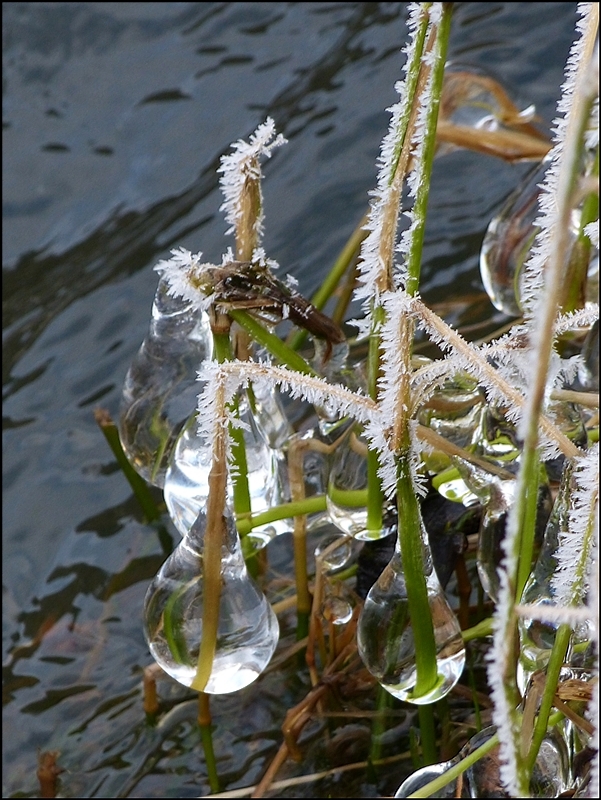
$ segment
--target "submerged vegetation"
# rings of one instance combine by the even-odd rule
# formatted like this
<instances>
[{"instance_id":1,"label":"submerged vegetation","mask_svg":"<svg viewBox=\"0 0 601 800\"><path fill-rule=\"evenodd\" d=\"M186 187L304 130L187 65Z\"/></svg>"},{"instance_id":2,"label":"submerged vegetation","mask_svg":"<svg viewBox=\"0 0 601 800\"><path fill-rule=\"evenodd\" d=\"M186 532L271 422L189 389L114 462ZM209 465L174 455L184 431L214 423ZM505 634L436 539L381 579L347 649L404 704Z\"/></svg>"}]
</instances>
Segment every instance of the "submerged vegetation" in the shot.
<instances>
[{"instance_id":1,"label":"submerged vegetation","mask_svg":"<svg viewBox=\"0 0 601 800\"><path fill-rule=\"evenodd\" d=\"M509 796L597 796L598 516L598 5L581 4L552 143L535 126L533 109L518 110L495 80L446 66L447 43L452 33L452 3L410 3L405 69L379 158L377 183L365 218L316 297L306 300L263 248L262 161L286 143L270 118L221 161L222 208L235 240L216 263L181 248L155 267L160 276L149 332L126 377L119 423L120 444L134 470L134 489L145 496L139 476L163 490L166 507L182 539L163 565L146 594L144 627L150 650L161 670L146 670L146 711L157 715L156 678L164 672L199 694L199 719L211 788L218 793L221 779L211 740L210 695L235 692L294 658L310 683L305 699L282 715L282 745L258 785L245 792L255 797L282 790L277 773L289 759L303 762L303 738L314 721L370 718L368 759L354 764L372 787L383 774L395 796L488 796L502 790ZM430 181L437 160L455 146L507 159L533 161L536 170L491 224L481 252L482 278L493 303L516 319L510 329L484 342L470 342L423 302L419 290ZM269 543L283 534L291 538L294 575L276 582L269 571ZM402 708L416 708L420 738L389 726ZM393 787L395 755L410 750L415 770L406 781ZM474 661L484 655L492 707L474 677ZM336 755L340 774L353 762L352 735L366 732L347 725L348 755ZM297 642L278 646L279 630L287 631L294 611ZM415 350L417 333L434 343L428 358ZM360 320L346 319L351 298L362 311ZM338 732L325 724L319 734L332 743Z\"/></svg>"}]
</instances>

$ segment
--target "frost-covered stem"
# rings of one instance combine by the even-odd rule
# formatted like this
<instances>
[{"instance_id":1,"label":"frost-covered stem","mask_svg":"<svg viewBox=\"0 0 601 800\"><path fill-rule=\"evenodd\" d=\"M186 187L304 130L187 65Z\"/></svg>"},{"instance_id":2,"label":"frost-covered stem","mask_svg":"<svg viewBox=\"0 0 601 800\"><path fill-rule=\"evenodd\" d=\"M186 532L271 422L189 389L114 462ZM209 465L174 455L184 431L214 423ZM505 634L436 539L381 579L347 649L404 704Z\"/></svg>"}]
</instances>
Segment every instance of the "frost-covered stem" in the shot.
<instances>
[{"instance_id":1,"label":"frost-covered stem","mask_svg":"<svg viewBox=\"0 0 601 800\"><path fill-rule=\"evenodd\" d=\"M383 498L382 483L379 476L380 463L377 452L370 448L367 454L367 489L368 493L367 506L367 530L372 531L381 530L383 523ZM376 402L378 397L378 380L380 372L381 354L381 343L379 329L385 317L383 306L377 306L372 313L373 327L370 335L368 355L368 390L371 398Z\"/></svg>"},{"instance_id":2,"label":"frost-covered stem","mask_svg":"<svg viewBox=\"0 0 601 800\"><path fill-rule=\"evenodd\" d=\"M263 209L261 185L262 176L260 162L261 156L270 157L273 149L286 142L281 134L276 136L274 122L270 117L252 134L248 143L241 140L233 144L233 152L222 157L219 170L222 174L220 182L225 199L221 207L225 212L226 219L232 226L227 233L235 232L235 250L237 260L242 262L251 261L260 242L263 220ZM244 435L241 429L230 426L231 452L235 468L232 472L234 505L239 533L245 536L250 530L251 501L248 480L248 471ZM232 358L228 324L227 329L228 341L222 340L220 347L215 348L217 360L221 362ZM232 401L233 412L238 415L238 398ZM248 334L249 319L245 314L243 328ZM223 314L216 314L213 318L225 318ZM235 311L228 316L234 319Z\"/></svg>"},{"instance_id":3,"label":"frost-covered stem","mask_svg":"<svg viewBox=\"0 0 601 800\"><path fill-rule=\"evenodd\" d=\"M236 256L239 261L250 261L260 241L263 219L260 160L262 156L269 157L274 149L287 141L281 134L276 136L274 122L270 117L258 127L247 142L240 140L232 145L233 152L222 157L219 171L222 175L220 183L225 199L220 209L225 211L226 220L231 226L227 233L235 232Z\"/></svg>"},{"instance_id":4,"label":"frost-covered stem","mask_svg":"<svg viewBox=\"0 0 601 800\"><path fill-rule=\"evenodd\" d=\"M402 98L393 108L390 128L383 141L379 159L381 167L379 172L377 189L373 193L376 199L372 203L366 226L368 234L361 249L361 265L360 288L357 295L369 297L370 313L381 306L379 295L393 288L392 271L397 235L401 193L411 157L413 135L415 131L419 108L417 100L421 95L429 70L422 62L426 46L426 35L430 21L429 14L431 3L411 3L409 24L412 29L412 40L408 46L408 62L405 68L407 79L396 87ZM379 321L373 319L372 332ZM377 295L373 299L374 289Z\"/></svg>"},{"instance_id":5,"label":"frost-covered stem","mask_svg":"<svg viewBox=\"0 0 601 800\"><path fill-rule=\"evenodd\" d=\"M255 177L252 172L259 173L258 162L246 171L243 187L240 197L239 216L235 232L235 245L236 257L238 261L250 261L259 242L257 223L262 217L262 202L260 178Z\"/></svg>"},{"instance_id":6,"label":"frost-covered stem","mask_svg":"<svg viewBox=\"0 0 601 800\"><path fill-rule=\"evenodd\" d=\"M433 3L422 3L415 35L414 45L410 52L409 61L406 68L405 98L413 98L418 92L418 83L420 75L420 70L429 18L428 11ZM389 180L391 184L394 176L399 173L399 162L404 162L402 169L403 177L405 173L408 156L408 147L404 144L408 141L407 132L411 131L410 118L415 115L414 105L408 101L401 106L394 135L394 144L390 163L391 167Z\"/></svg>"},{"instance_id":7,"label":"frost-covered stem","mask_svg":"<svg viewBox=\"0 0 601 800\"><path fill-rule=\"evenodd\" d=\"M428 599L423 557L422 522L411 471L412 445L409 426L411 403L411 360L415 323L411 314L401 313L387 321L382 320L390 332L383 338L384 358L384 386L393 391L393 422L389 445L398 458L397 477L398 535L415 647L417 680L414 691L416 696L425 694L435 686L438 676L434 630ZM408 76L415 84L398 159L391 176L390 206L383 215L380 245L380 258L383 265L392 260L392 240L387 239L392 219L392 202L398 203L410 155L415 163L410 188L415 197L408 243L408 256L403 277L407 293L412 297L418 290L430 179L436 139L436 128L444 68L444 62L450 29L451 11L448 5L438 3L428 8L428 18L431 24L425 52ZM379 308L394 315L394 303ZM394 216L394 236L396 236L397 206ZM389 288L388 284L379 288L383 291Z\"/></svg>"},{"instance_id":8,"label":"frost-covered stem","mask_svg":"<svg viewBox=\"0 0 601 800\"><path fill-rule=\"evenodd\" d=\"M406 261L407 278L405 288L408 294L412 296L416 294L419 288L422 253L431 175L436 145L436 133L439 107L443 84L445 63L451 24L452 10L450 3L442 3L442 14L432 52L433 64L430 79L430 101L427 107L423 130L420 134L421 142L421 153L419 170L420 178L417 188L415 202L413 209L414 228L411 241L411 248Z\"/></svg>"},{"instance_id":9,"label":"frost-covered stem","mask_svg":"<svg viewBox=\"0 0 601 800\"><path fill-rule=\"evenodd\" d=\"M545 271L545 288L543 301L536 316L537 344L534 377L529 392L524 423L524 453L529 456L524 462L525 479L518 488L531 484L534 476L527 473L526 468L533 462L533 471L537 468L536 449L538 445L538 419L543 407L549 361L553 344L553 331L566 279L566 269L570 252L570 219L574 204L573 199L577 186L579 171L579 162L590 113L590 102L585 102L591 91L587 89L584 68L589 65L581 64L580 71L581 83L575 87L575 96L568 122L555 200L557 217L551 233L549 255ZM560 626L553 650L553 670L550 663L546 681L556 687L560 669L569 643L570 630L568 626ZM551 686L543 698L532 747L526 765L530 775L546 728L546 723L552 704ZM518 539L523 532L518 529L514 531ZM519 594L514 597L514 602L519 600Z\"/></svg>"},{"instance_id":10,"label":"frost-covered stem","mask_svg":"<svg viewBox=\"0 0 601 800\"><path fill-rule=\"evenodd\" d=\"M556 200L558 215L552 234L549 257L545 269L545 290L543 303L536 317L536 367L533 381L529 388L527 411L525 419L525 446L538 446L538 417L543 407L548 367L554 340L554 327L564 287L565 273L570 251L570 220L573 209L572 199L578 177L578 156L580 152L580 146L588 120L588 114L583 114L581 119L569 126L564 151L564 156ZM579 109L584 112L585 107L580 104Z\"/></svg>"},{"instance_id":11,"label":"frost-covered stem","mask_svg":"<svg viewBox=\"0 0 601 800\"><path fill-rule=\"evenodd\" d=\"M507 534L504 543L505 551L498 602L493 621L494 631L493 647L489 662L489 680L493 688L493 698L495 705L493 719L499 727L502 759L504 763L502 771L502 780L510 794L516 796L527 796L528 792L530 773L519 746L521 733L520 694L516 679L517 648L516 644L516 629L517 615L514 607L523 587L519 584L524 580L528 546L525 554L522 550L522 544L533 536L538 489L539 460L536 446L523 448L514 501L510 511ZM526 535L528 525L533 529ZM524 569L519 569L521 563Z\"/></svg>"},{"instance_id":12,"label":"frost-covered stem","mask_svg":"<svg viewBox=\"0 0 601 800\"><path fill-rule=\"evenodd\" d=\"M409 46L408 61L403 91L404 102L395 107L390 129L382 144L381 157L381 168L378 181L377 200L372 205L366 228L370 232L362 248L364 284L369 286L369 293L376 289L376 298L370 302L371 327L368 358L368 390L371 397L377 401L382 355L380 329L385 320L385 313L379 299L381 294L393 288L392 272L397 233L401 194L409 163L412 137L417 119L419 90L425 79L426 72L422 64L431 3L423 3L420 8L414 3L409 13L416 28L413 43ZM367 517L368 529L375 530L382 527L383 490L379 474L380 466L377 453L370 449L367 459L368 496Z\"/></svg>"},{"instance_id":13,"label":"frost-covered stem","mask_svg":"<svg viewBox=\"0 0 601 800\"><path fill-rule=\"evenodd\" d=\"M392 272L397 233L401 194L415 143L414 138L430 76L430 66L425 63L424 54L431 51L435 40L438 45L436 25L432 25L427 45L426 40L432 4L423 3L418 11L415 5L411 9L412 21L417 25L413 45L410 49L404 89L404 102L396 107L389 132L382 145L382 169L379 176L378 201L373 205L367 227L371 232L366 241L364 258L367 264L371 260L375 266L365 272L375 283L376 297L371 304L371 329L368 362L369 393L374 400L378 399L378 382L381 370L382 348L380 330L387 318L379 297L393 288ZM378 475L380 466L376 452L369 452L368 460L368 528L375 529L382 526L382 486ZM413 326L407 318L399 320L401 338L407 345L401 357L407 365L410 361ZM405 379L401 389L404 408L409 408L409 382ZM395 430L397 434L408 424L395 416ZM408 431L402 447L410 448ZM395 441L392 448L395 452L400 441ZM419 268L415 278L419 283ZM434 137L436 124L434 117ZM419 257L415 263L419 266Z\"/></svg>"},{"instance_id":14,"label":"frost-covered stem","mask_svg":"<svg viewBox=\"0 0 601 800\"><path fill-rule=\"evenodd\" d=\"M350 414L360 422L365 422L378 416L378 406L371 398L352 391L341 385L328 383L322 378L299 374L286 368L262 363L252 362L233 361L220 363L217 374L234 377L239 386L251 380L263 380L273 386L280 385L294 397L300 397L308 402L319 405L328 402L343 416Z\"/></svg>"},{"instance_id":15,"label":"frost-covered stem","mask_svg":"<svg viewBox=\"0 0 601 800\"><path fill-rule=\"evenodd\" d=\"M594 547L595 525L599 501L598 484L596 489L592 494L590 509L586 522L584 534L576 561L574 571L574 581L572 585L570 600L570 605L578 605L583 602L585 595L586 580L591 558L591 552Z\"/></svg>"},{"instance_id":16,"label":"frost-covered stem","mask_svg":"<svg viewBox=\"0 0 601 800\"><path fill-rule=\"evenodd\" d=\"M243 429L230 425L231 453L234 468L231 476L232 482L234 511L239 534L244 537L250 530L250 520L252 509L250 493L248 482L248 469ZM211 325L213 337L215 359L220 363L231 360L232 356L231 343L229 335L230 321L229 316L217 314L211 316ZM231 402L231 407L235 416L238 416L238 398L234 397Z\"/></svg>"},{"instance_id":17,"label":"frost-covered stem","mask_svg":"<svg viewBox=\"0 0 601 800\"><path fill-rule=\"evenodd\" d=\"M431 691L437 680L437 665L433 623L428 601L423 555L421 514L414 488L411 467L411 451L412 445L409 423L411 403L411 358L415 324L412 316L405 313L397 320L399 363L395 370L396 398L390 447L398 456L397 491L399 543L404 570L410 616L415 645L417 678L414 694L420 695ZM413 223L410 230L409 247L404 278L407 293L412 297L418 291L430 180L435 145L437 117L443 78L445 57L450 29L451 11L449 4L442 4L440 19L435 22L432 18L432 33L427 47L430 69L424 70L428 77L420 86L413 105L417 110L415 136L418 142L413 139L415 168L412 188L415 194L415 201L412 213ZM387 367L394 369L394 361L387 353L385 357ZM394 343L386 341L386 346Z\"/></svg>"},{"instance_id":18,"label":"frost-covered stem","mask_svg":"<svg viewBox=\"0 0 601 800\"><path fill-rule=\"evenodd\" d=\"M216 647L218 629L220 600L222 583L221 576L221 549L226 536L224 511L226 500L227 478L226 445L226 427L218 425L213 443L211 467L208 478L209 490L206 509L206 524L202 563L204 599L202 614L202 637L200 645L196 675L190 687L198 691L204 691L211 674ZM222 382L216 389L216 407L221 415L225 415L225 390Z\"/></svg>"},{"instance_id":19,"label":"frost-covered stem","mask_svg":"<svg viewBox=\"0 0 601 800\"><path fill-rule=\"evenodd\" d=\"M381 293L392 288L392 273L394 254L396 245L401 195L413 150L413 139L418 121L421 100L431 71L423 62L424 54L431 49L432 30L428 43L424 42L429 22L428 11L433 4L423 3L421 12L422 16L410 62L407 68L407 79L405 89L405 102L394 133L394 145L388 182L388 192L380 210L381 215L379 237L378 259L380 266L380 273L377 279L377 290Z\"/></svg>"},{"instance_id":20,"label":"frost-covered stem","mask_svg":"<svg viewBox=\"0 0 601 800\"><path fill-rule=\"evenodd\" d=\"M590 64L580 61L574 82L571 107L568 111L565 138L557 146L562 158L551 162L560 168L553 198L555 217L547 222L548 227L541 230L542 238L547 236L546 245L536 265L530 262L531 275L544 266L544 287L540 301L532 311L533 297L530 296L529 321L534 340L532 351L532 378L529 384L520 431L523 442L522 458L514 502L509 517L505 542L505 558L498 603L495 615L495 631L489 661L489 679L495 703L493 718L499 728L502 766L501 777L510 795L527 796L532 758L526 763L520 751L520 726L517 704L519 697L515 676L517 657L515 649L516 615L515 610L520 543L526 512L528 495L538 478L538 437L554 334L554 329L570 248L570 219L578 173L578 160L588 116L583 96L588 90L587 71Z\"/></svg>"}]
</instances>

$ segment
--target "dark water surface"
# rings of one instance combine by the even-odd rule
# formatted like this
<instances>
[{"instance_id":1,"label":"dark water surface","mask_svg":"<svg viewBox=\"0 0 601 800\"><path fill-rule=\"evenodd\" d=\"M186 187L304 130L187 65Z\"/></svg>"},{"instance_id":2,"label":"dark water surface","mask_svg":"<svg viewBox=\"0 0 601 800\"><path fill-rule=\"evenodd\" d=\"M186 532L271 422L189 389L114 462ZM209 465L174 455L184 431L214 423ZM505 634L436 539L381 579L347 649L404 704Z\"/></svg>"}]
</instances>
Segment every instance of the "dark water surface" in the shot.
<instances>
[{"instance_id":1,"label":"dark water surface","mask_svg":"<svg viewBox=\"0 0 601 800\"><path fill-rule=\"evenodd\" d=\"M142 635L141 608L145 590L165 556L155 531L146 524L95 422L93 409L103 405L115 416L125 372L146 331L157 278L151 267L179 244L218 262L228 243L215 168L232 141L248 136L269 114L289 141L265 166L266 252L299 279L301 292L314 292L362 215L376 178L376 159L404 59L400 50L406 36L405 3L43 3L3 3L3 523L4 797L37 797L36 767L38 750L60 751L62 797L196 797L209 791L195 720L195 704L170 687L174 706L154 729L145 724L141 703L141 670L152 661ZM460 151L436 161L421 290L429 302L455 303L455 321L465 323L483 317L503 321L482 295L477 253L487 224L526 167ZM487 3L457 3L450 46L451 58L491 70L521 108L534 102L546 128L552 120L575 23L576 3ZM216 753L223 790L255 784L280 745L283 714L307 692L293 675L274 673L245 691L213 701ZM286 796L325 796L309 784Z\"/></svg>"}]
</instances>

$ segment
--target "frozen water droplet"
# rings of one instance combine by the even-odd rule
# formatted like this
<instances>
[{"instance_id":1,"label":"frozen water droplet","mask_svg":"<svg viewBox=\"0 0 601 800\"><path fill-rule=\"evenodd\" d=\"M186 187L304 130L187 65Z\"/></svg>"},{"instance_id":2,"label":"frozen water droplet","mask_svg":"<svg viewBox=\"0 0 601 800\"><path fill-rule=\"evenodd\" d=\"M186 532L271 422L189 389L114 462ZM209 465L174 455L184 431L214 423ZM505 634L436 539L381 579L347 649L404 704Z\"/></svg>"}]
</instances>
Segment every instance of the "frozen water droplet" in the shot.
<instances>
[{"instance_id":1,"label":"frozen water droplet","mask_svg":"<svg viewBox=\"0 0 601 800\"><path fill-rule=\"evenodd\" d=\"M212 694L230 693L245 687L257 678L266 667L275 649L280 634L277 619L264 594L248 574L232 516L226 511L221 544L221 586L218 597L206 597L204 582L205 573L206 515L201 511L191 529L163 565L147 590L144 606L145 635L152 655L165 672L182 684L193 688L199 673L199 656L202 638L206 634L203 623L207 603L218 603L218 613L215 648L208 680L202 691Z\"/></svg>"},{"instance_id":2,"label":"frozen water droplet","mask_svg":"<svg viewBox=\"0 0 601 800\"><path fill-rule=\"evenodd\" d=\"M522 314L519 283L523 266L528 257L538 229L533 223L539 212L538 205L540 186L548 166L548 158L544 160L529 171L517 188L510 196L500 211L489 223L480 252L480 270L485 289L493 305L499 310L511 316L518 316Z\"/></svg>"},{"instance_id":3,"label":"frozen water droplet","mask_svg":"<svg viewBox=\"0 0 601 800\"><path fill-rule=\"evenodd\" d=\"M167 294L168 283L161 277L154 300L149 330L126 375L119 412L118 429L123 450L136 471L150 483L163 487L168 462L178 435L186 420L196 407L197 385L197 370L202 361L211 355L212 342L207 315L194 308L191 303Z\"/></svg>"},{"instance_id":4,"label":"frozen water droplet","mask_svg":"<svg viewBox=\"0 0 601 800\"><path fill-rule=\"evenodd\" d=\"M319 560L322 567L327 573L332 574L347 568L355 561L361 549L361 543L354 538L336 531L330 534L326 534L322 536L318 545L315 549L315 557Z\"/></svg>"},{"instance_id":5,"label":"frozen water droplet","mask_svg":"<svg viewBox=\"0 0 601 800\"><path fill-rule=\"evenodd\" d=\"M358 651L365 665L387 691L399 699L416 704L429 704L445 696L458 681L465 663L465 650L458 621L448 603L433 566L425 529L421 523L423 558L426 587L434 634L438 679L429 691L418 696L414 694L418 679L413 624L409 614L409 602L400 549L398 542L393 557L367 595L358 623L357 636Z\"/></svg>"},{"instance_id":6,"label":"frozen water droplet","mask_svg":"<svg viewBox=\"0 0 601 800\"><path fill-rule=\"evenodd\" d=\"M557 605L559 599L552 580L558 569L557 552L561 537L568 536L569 502L571 469L565 468L559 491L545 529L543 541L535 566L524 588L521 599L521 604L544 605ZM524 692L530 678L534 672L547 666L555 640L559 623L545 622L537 619L519 617L518 626L520 646L520 655L517 667L517 680L520 691ZM567 655L567 664L571 661L575 648L582 649L593 636L588 623L582 623L573 630L569 651Z\"/></svg>"},{"instance_id":7,"label":"frozen water droplet","mask_svg":"<svg viewBox=\"0 0 601 800\"><path fill-rule=\"evenodd\" d=\"M171 461L165 477L164 496L169 513L178 531L183 535L187 533L206 502L208 494L208 479L211 456L211 450L197 431L196 414L190 417L175 447ZM282 502L278 468L275 451L271 449L257 431L252 414L246 404L240 415L250 428L243 432L246 448L247 469L252 514L260 513ZM276 521L252 530L255 540L268 541L285 526L284 521ZM228 498L232 502L232 485L228 478Z\"/></svg>"},{"instance_id":8,"label":"frozen water droplet","mask_svg":"<svg viewBox=\"0 0 601 800\"><path fill-rule=\"evenodd\" d=\"M386 537L396 530L396 509L392 503L384 509L382 526L376 530L368 529L368 515L366 506L368 483L368 471L367 444L363 438L360 425L353 425L353 429L337 446L332 457L327 493L327 507L330 520L344 533L348 534L361 541L371 541Z\"/></svg>"},{"instance_id":9,"label":"frozen water droplet","mask_svg":"<svg viewBox=\"0 0 601 800\"><path fill-rule=\"evenodd\" d=\"M353 613L353 605L345 598L333 596L328 596L323 602L321 608L321 613L325 620L330 623L336 625L343 625L347 623L352 619Z\"/></svg>"}]
</instances>

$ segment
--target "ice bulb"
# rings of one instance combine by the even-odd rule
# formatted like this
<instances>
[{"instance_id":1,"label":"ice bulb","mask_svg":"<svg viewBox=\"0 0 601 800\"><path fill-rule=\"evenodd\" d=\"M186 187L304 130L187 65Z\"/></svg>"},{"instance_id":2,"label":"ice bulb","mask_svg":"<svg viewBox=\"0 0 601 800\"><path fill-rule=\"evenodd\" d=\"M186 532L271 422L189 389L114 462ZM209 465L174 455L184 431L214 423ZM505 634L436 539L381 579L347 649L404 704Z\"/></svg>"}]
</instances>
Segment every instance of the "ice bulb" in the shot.
<instances>
[{"instance_id":1,"label":"ice bulb","mask_svg":"<svg viewBox=\"0 0 601 800\"><path fill-rule=\"evenodd\" d=\"M169 513L178 531L183 535L187 533L206 502L208 494L208 479L211 462L211 450L197 430L196 414L192 414L178 440L165 477L164 496ZM252 413L247 403L240 402L240 414L247 427L244 431L248 478L252 513L260 513L282 502L280 478L276 452L269 447L257 430ZM276 521L251 530L250 537L264 544L286 527L284 521ZM232 503L233 493L231 482L228 478L228 502Z\"/></svg>"},{"instance_id":2,"label":"ice bulb","mask_svg":"<svg viewBox=\"0 0 601 800\"><path fill-rule=\"evenodd\" d=\"M346 437L337 446L332 457L327 493L327 507L330 520L342 532L362 541L372 541L386 537L397 530L397 513L393 502L384 509L382 524L379 529L368 529L368 515L366 505L368 485L368 469L367 444L362 434L361 425L354 424Z\"/></svg>"},{"instance_id":3,"label":"ice bulb","mask_svg":"<svg viewBox=\"0 0 601 800\"><path fill-rule=\"evenodd\" d=\"M480 272L485 289L493 305L499 310L511 316L522 315L521 282L523 267L529 258L539 229L535 222L539 214L539 197L542 183L549 166L550 157L546 156L541 162L528 172L516 189L509 197L499 212L489 223L480 251ZM590 276L591 287L581 286L582 302L595 299L594 288L595 278L598 274L598 253L593 246L587 271ZM572 211L569 230L572 250L579 235L581 211L578 207ZM577 277L573 275L568 282L574 283ZM590 162L590 156L587 152L586 159Z\"/></svg>"},{"instance_id":4,"label":"ice bulb","mask_svg":"<svg viewBox=\"0 0 601 800\"><path fill-rule=\"evenodd\" d=\"M528 257L538 229L533 223L539 212L538 203L541 183L548 167L548 160L544 158L542 162L529 171L517 188L510 196L500 211L489 223L482 245L480 255L480 272L486 292L495 308L511 316L518 316L522 315L519 282L523 266Z\"/></svg>"},{"instance_id":5,"label":"ice bulb","mask_svg":"<svg viewBox=\"0 0 601 800\"><path fill-rule=\"evenodd\" d=\"M458 447L470 450L481 426L481 420L484 408L483 397L475 381L466 374L447 381L422 404L418 413L418 421ZM457 468L447 466L452 463L448 456L435 450L423 452L423 459L429 471L437 473L432 482L433 486L444 497L454 502L460 502L467 507L477 502L477 498L470 490L462 478L457 475Z\"/></svg>"},{"instance_id":6,"label":"ice bulb","mask_svg":"<svg viewBox=\"0 0 601 800\"><path fill-rule=\"evenodd\" d=\"M516 480L509 477L505 479L457 458L456 463L463 480L482 505L477 554L477 569L482 586L492 600L497 602L500 584L499 567L504 557L503 545L509 513L514 499ZM483 460L504 468L509 475L516 473L519 463L519 451L515 439L515 427L496 409L488 407L483 414L480 429L475 439L475 450ZM552 499L548 483L546 479L539 484L536 524L534 541L536 549L540 547L552 505Z\"/></svg>"},{"instance_id":7,"label":"ice bulb","mask_svg":"<svg viewBox=\"0 0 601 800\"><path fill-rule=\"evenodd\" d=\"M258 430L273 450L280 451L284 447L293 432L292 428L287 418L280 395L274 388L266 384L252 384L252 411L256 426Z\"/></svg>"},{"instance_id":8,"label":"ice bulb","mask_svg":"<svg viewBox=\"0 0 601 800\"><path fill-rule=\"evenodd\" d=\"M568 529L571 471L568 467L564 472L558 493L544 533L543 541L536 564L524 588L521 599L521 604L543 605L556 605L558 601L553 584L553 577L558 568L557 552L561 537L569 535ZM532 674L539 669L546 669L554 643L559 623L545 622L532 618L519 618L518 625L520 648L520 657L518 663L517 680L520 691L524 691ZM575 650L583 650L592 637L588 621L574 627L567 657L567 664L571 661Z\"/></svg>"},{"instance_id":9,"label":"ice bulb","mask_svg":"<svg viewBox=\"0 0 601 800\"><path fill-rule=\"evenodd\" d=\"M362 548L361 542L350 536L342 533L332 525L332 530L324 530L320 537L320 541L314 551L315 558L319 561L325 573L332 575L346 569L356 561Z\"/></svg>"},{"instance_id":10,"label":"ice bulb","mask_svg":"<svg viewBox=\"0 0 601 800\"><path fill-rule=\"evenodd\" d=\"M530 787L532 797L557 797L568 788L570 782L568 753L566 745L556 728L547 734L542 743L533 771ZM498 744L463 772L462 780L454 779L436 793L428 796L447 798L461 797L480 798L509 798L500 777L499 745ZM466 758L492 738L496 732L496 726L489 726L480 731L471 738L454 758L448 761L427 766L415 772L404 781L394 795L396 799L410 796Z\"/></svg>"},{"instance_id":11,"label":"ice bulb","mask_svg":"<svg viewBox=\"0 0 601 800\"><path fill-rule=\"evenodd\" d=\"M412 621L409 614L409 604L400 548L398 540L393 557L367 595L358 623L357 636L358 651L366 667L389 693L399 699L417 704L429 704L444 697L457 682L463 670L465 659L465 650L458 621L449 605L434 569L426 532L422 521L421 526L424 570L428 600L434 631L438 679L431 691L417 697L412 696L417 683L416 656Z\"/></svg>"},{"instance_id":12,"label":"ice bulb","mask_svg":"<svg viewBox=\"0 0 601 800\"><path fill-rule=\"evenodd\" d=\"M168 283L161 277L154 300L149 330L126 375L119 413L118 428L122 447L135 470L149 482L159 487L163 487L168 461L181 428L196 406L197 386L196 377L199 366L205 358L210 357L212 342L207 314L198 311L190 302L167 294Z\"/></svg>"},{"instance_id":13,"label":"ice bulb","mask_svg":"<svg viewBox=\"0 0 601 800\"><path fill-rule=\"evenodd\" d=\"M234 521L230 513L226 510L220 548L221 562L219 597L205 595L207 520L202 510L188 533L165 562L149 587L144 601L144 619L145 635L152 655L163 670L181 684L213 694L234 692L252 683L266 667L277 645L279 630L277 619L267 599L247 571ZM203 622L208 604L217 604L216 642L209 676L205 686L198 686L200 648L205 631Z\"/></svg>"}]
</instances>

